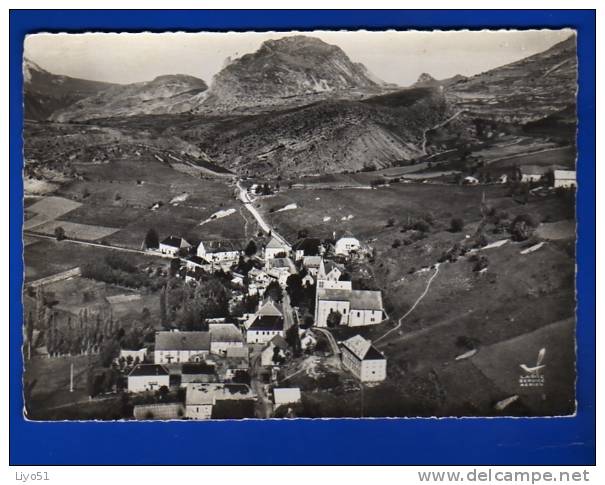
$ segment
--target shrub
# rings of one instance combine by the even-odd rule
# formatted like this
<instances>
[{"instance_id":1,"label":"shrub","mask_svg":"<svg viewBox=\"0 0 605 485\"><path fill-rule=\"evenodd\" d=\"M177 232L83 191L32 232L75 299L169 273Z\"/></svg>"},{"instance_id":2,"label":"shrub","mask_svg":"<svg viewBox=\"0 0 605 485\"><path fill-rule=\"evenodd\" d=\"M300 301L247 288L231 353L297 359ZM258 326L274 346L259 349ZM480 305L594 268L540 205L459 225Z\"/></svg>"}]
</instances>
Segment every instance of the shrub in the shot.
<instances>
[{"instance_id":1,"label":"shrub","mask_svg":"<svg viewBox=\"0 0 605 485\"><path fill-rule=\"evenodd\" d=\"M397 248L401 246L402 243L401 242L399 239L395 239L392 244L393 249L394 248Z\"/></svg>"},{"instance_id":2,"label":"shrub","mask_svg":"<svg viewBox=\"0 0 605 485\"><path fill-rule=\"evenodd\" d=\"M59 241L63 240L66 237L64 229L60 226L59 226L55 228L54 233L56 240Z\"/></svg>"},{"instance_id":3,"label":"shrub","mask_svg":"<svg viewBox=\"0 0 605 485\"><path fill-rule=\"evenodd\" d=\"M464 223L463 219L458 217L459 218L452 218L450 222L450 232L460 232L462 231L464 227Z\"/></svg>"},{"instance_id":4,"label":"shrub","mask_svg":"<svg viewBox=\"0 0 605 485\"><path fill-rule=\"evenodd\" d=\"M478 272L488 267L489 261L487 257L483 255L480 255L473 268L473 272Z\"/></svg>"},{"instance_id":5,"label":"shrub","mask_svg":"<svg viewBox=\"0 0 605 485\"><path fill-rule=\"evenodd\" d=\"M528 239L531 235L536 226L534 219L528 214L520 214L514 219L510 225L509 230L511 236L514 241L524 241Z\"/></svg>"}]
</instances>

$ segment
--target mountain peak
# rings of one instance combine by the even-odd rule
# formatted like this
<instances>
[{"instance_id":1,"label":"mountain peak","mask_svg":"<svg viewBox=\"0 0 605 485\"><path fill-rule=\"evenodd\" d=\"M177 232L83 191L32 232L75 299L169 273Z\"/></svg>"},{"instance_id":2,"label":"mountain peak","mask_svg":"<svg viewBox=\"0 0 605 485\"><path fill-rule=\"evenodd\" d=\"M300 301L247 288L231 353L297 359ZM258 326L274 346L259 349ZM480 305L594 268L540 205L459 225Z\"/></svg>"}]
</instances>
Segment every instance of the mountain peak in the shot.
<instances>
[{"instance_id":1,"label":"mountain peak","mask_svg":"<svg viewBox=\"0 0 605 485\"><path fill-rule=\"evenodd\" d=\"M296 35L265 41L257 51L232 60L214 77L208 100L208 104L229 108L249 106L264 106L282 103L284 99L288 99L325 93L344 93L348 92L380 89L385 84L370 73L363 65L353 62L340 47L326 43L320 39L303 35Z\"/></svg>"}]
</instances>

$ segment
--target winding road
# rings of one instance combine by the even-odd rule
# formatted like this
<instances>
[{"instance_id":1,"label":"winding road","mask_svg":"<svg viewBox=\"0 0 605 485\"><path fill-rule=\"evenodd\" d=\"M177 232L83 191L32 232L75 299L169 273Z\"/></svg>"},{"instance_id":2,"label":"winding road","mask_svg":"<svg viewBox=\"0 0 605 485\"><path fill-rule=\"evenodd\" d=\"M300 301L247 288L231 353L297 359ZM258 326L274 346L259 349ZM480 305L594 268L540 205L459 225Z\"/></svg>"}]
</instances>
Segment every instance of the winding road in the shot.
<instances>
[{"instance_id":1,"label":"winding road","mask_svg":"<svg viewBox=\"0 0 605 485\"><path fill-rule=\"evenodd\" d=\"M263 231L266 233L269 233L279 241L284 244L289 245L285 238L275 231L263 218L259 211L254 207L253 202L254 202L250 197L246 188L241 187L239 179L236 184L239 190L239 197L242 202L246 208L254 217Z\"/></svg>"}]
</instances>

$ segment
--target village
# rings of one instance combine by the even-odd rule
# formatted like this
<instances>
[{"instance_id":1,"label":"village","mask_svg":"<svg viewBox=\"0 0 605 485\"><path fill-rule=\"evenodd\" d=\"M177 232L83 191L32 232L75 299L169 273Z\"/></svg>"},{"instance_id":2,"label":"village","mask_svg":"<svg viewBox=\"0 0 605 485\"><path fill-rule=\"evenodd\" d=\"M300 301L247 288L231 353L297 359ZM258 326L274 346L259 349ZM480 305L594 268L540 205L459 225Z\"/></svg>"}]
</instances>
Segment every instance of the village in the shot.
<instances>
[{"instance_id":1,"label":"village","mask_svg":"<svg viewBox=\"0 0 605 485\"><path fill-rule=\"evenodd\" d=\"M157 252L174 258L176 274L195 287L207 274L228 274L233 289L229 306L233 307L245 300L258 302L256 310L233 318L207 319L207 330L191 331L164 331L156 333L153 349L122 349L117 360L128 363L124 368L128 393L169 394L172 388L183 389L175 397L180 401L134 405L133 416L137 419L191 419L272 417L276 411L288 416L295 416L293 408L301 403L301 388L289 386L281 369L289 361L314 352L318 339L328 339L330 353L337 358L338 365L362 385L377 384L386 378L387 358L359 334L339 343L324 329L339 326L354 327L380 324L387 318L379 291L353 289L352 282L345 272L345 262L369 256L371 250L351 235L340 237L333 246L312 238L302 238L292 245L270 230L268 242L258 249L253 241L243 248L228 241L202 241L195 247L181 237L173 235L159 242ZM241 200L249 200L255 195L246 193ZM301 315L300 303L305 305L306 315Z\"/></svg>"}]
</instances>

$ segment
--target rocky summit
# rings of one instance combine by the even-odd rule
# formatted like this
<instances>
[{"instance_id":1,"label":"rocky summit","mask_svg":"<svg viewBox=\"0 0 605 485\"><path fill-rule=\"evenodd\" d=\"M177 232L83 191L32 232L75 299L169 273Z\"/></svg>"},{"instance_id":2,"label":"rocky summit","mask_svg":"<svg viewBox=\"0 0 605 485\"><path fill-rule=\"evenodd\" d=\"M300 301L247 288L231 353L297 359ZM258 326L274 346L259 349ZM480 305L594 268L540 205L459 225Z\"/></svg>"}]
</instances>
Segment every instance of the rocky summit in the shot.
<instances>
[{"instance_id":1,"label":"rocky summit","mask_svg":"<svg viewBox=\"0 0 605 485\"><path fill-rule=\"evenodd\" d=\"M362 64L353 62L341 48L324 42L316 38L304 36L294 36L264 42L260 48L255 52L229 62L213 79L206 106L229 108L252 106L282 104L292 102L292 98L305 97L312 99L319 98L328 94L332 96L351 97L366 92L376 92L385 86L384 82L372 75Z\"/></svg>"}]
</instances>

